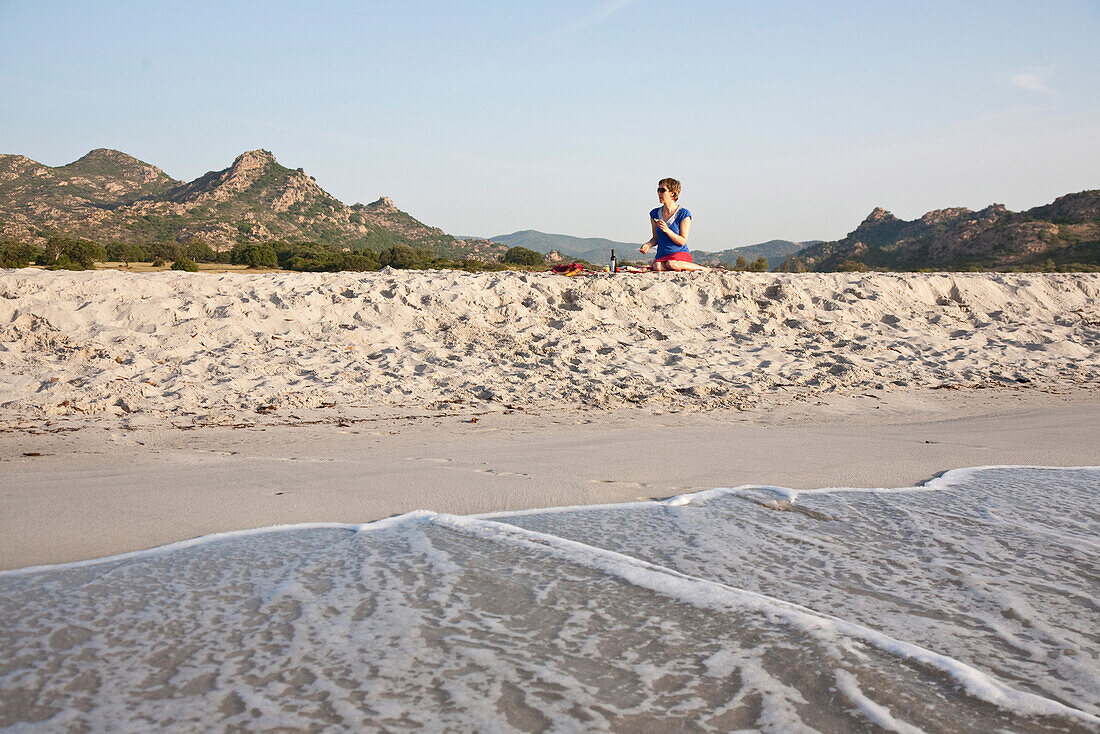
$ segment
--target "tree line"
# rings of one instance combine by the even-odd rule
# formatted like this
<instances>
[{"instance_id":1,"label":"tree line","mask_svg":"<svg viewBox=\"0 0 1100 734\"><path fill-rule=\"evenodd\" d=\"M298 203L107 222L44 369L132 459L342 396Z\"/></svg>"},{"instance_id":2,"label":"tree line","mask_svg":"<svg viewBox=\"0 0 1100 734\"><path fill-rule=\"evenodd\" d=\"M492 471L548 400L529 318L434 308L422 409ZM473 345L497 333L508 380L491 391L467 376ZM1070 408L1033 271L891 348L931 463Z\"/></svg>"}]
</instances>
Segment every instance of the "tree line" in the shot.
<instances>
[{"instance_id":1,"label":"tree line","mask_svg":"<svg viewBox=\"0 0 1100 734\"><path fill-rule=\"evenodd\" d=\"M384 248L379 252L369 249L346 251L328 243L275 241L259 243L241 243L226 251L217 252L197 236L183 242L159 242L147 245L121 242L103 244L87 239L52 236L42 246L20 242L0 242L0 268L21 268L33 264L51 269L79 270L92 269L97 262L118 262L127 267L134 263L150 263L155 267L169 266L174 270L197 271L199 263L218 263L306 272L375 271L385 267L400 269L456 269L468 271L504 270L516 268L540 269L546 267L544 255L522 247L513 247L506 252L500 263L469 259L457 260L440 257L429 249L400 244Z\"/></svg>"}]
</instances>

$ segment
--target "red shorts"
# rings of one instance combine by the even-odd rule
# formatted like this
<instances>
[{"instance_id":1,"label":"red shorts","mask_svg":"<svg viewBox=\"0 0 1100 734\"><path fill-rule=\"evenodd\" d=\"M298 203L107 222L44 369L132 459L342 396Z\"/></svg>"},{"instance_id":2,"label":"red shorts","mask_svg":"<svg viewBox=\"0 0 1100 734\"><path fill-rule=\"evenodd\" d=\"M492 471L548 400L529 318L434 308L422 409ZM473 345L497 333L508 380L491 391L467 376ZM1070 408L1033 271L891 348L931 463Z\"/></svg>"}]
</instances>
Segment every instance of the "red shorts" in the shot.
<instances>
[{"instance_id":1,"label":"red shorts","mask_svg":"<svg viewBox=\"0 0 1100 734\"><path fill-rule=\"evenodd\" d=\"M693 262L690 252L678 252L660 258L656 258L654 262L665 262L674 260L677 261Z\"/></svg>"}]
</instances>

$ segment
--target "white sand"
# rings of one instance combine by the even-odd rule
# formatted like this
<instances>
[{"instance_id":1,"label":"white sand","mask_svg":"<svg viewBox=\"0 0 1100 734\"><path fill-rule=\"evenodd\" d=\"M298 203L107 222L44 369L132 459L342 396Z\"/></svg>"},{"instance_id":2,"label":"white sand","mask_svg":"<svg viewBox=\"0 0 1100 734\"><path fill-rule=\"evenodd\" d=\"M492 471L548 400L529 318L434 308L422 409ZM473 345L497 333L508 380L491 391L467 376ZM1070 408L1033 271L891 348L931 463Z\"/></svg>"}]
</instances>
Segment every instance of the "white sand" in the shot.
<instances>
[{"instance_id":1,"label":"white sand","mask_svg":"<svg viewBox=\"0 0 1100 734\"><path fill-rule=\"evenodd\" d=\"M959 466L997 464L1100 465L1100 275L728 274L565 277L543 274L419 272L251 275L72 273L0 270L0 568L96 557L224 530L316 520L361 522L413 509L466 512L638 499L751 482L803 487L907 485Z\"/></svg>"},{"instance_id":2,"label":"white sand","mask_svg":"<svg viewBox=\"0 0 1100 734\"><path fill-rule=\"evenodd\" d=\"M0 426L39 424L51 416L118 416L123 425L161 425L180 417L193 424L232 423L256 416L257 408L283 417L292 410L325 409L332 416L363 406L451 407L449 400L503 405L607 408L634 404L654 410L750 407L772 393L794 399L834 392L979 385L1096 386L1100 378L1100 275L734 274L654 274L568 278L548 274L391 271L365 274L129 274L112 271L77 273L0 270Z\"/></svg>"}]
</instances>

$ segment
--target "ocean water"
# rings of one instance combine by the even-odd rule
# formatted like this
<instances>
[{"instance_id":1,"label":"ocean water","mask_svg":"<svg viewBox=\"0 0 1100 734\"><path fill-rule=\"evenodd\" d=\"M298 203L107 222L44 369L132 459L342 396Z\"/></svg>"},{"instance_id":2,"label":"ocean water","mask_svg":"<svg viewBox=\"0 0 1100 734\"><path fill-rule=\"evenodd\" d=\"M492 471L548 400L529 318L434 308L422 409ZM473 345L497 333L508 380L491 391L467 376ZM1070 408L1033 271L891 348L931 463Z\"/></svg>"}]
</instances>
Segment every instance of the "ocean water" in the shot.
<instances>
[{"instance_id":1,"label":"ocean water","mask_svg":"<svg viewBox=\"0 0 1100 734\"><path fill-rule=\"evenodd\" d=\"M711 490L666 501L463 517L420 512L366 525L308 525L227 534L98 561L1 573L0 583L0 727L21 731L267 730L460 731L929 731L1100 731L1100 468L985 467L950 472L920 488L795 490L758 486Z\"/></svg>"}]
</instances>

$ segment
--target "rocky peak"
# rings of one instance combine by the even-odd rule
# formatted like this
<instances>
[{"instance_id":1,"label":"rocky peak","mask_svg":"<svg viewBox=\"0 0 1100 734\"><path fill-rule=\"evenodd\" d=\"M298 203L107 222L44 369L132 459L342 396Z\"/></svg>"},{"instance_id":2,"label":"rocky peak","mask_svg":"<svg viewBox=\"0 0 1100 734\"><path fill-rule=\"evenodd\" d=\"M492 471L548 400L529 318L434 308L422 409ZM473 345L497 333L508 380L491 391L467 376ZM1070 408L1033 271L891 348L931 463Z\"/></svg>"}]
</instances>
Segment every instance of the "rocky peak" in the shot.
<instances>
[{"instance_id":1,"label":"rocky peak","mask_svg":"<svg viewBox=\"0 0 1100 734\"><path fill-rule=\"evenodd\" d=\"M141 188L148 184L166 184L173 183L173 179L160 169L123 152L106 148L98 148L92 150L77 160L57 169L58 175L95 180L106 180L125 189Z\"/></svg>"},{"instance_id":2,"label":"rocky peak","mask_svg":"<svg viewBox=\"0 0 1100 734\"><path fill-rule=\"evenodd\" d=\"M242 153L233 162L231 169L243 169L264 168L276 162L272 153L264 149L257 149Z\"/></svg>"},{"instance_id":3,"label":"rocky peak","mask_svg":"<svg viewBox=\"0 0 1100 734\"><path fill-rule=\"evenodd\" d=\"M221 185L232 191L244 191L250 187L272 166L276 164L273 154L266 150L258 149L243 153L236 158L231 166L227 171Z\"/></svg>"},{"instance_id":4,"label":"rocky peak","mask_svg":"<svg viewBox=\"0 0 1100 734\"><path fill-rule=\"evenodd\" d=\"M92 150L74 162L74 164L85 163L96 163L105 162L135 164L141 164L141 161L125 153L114 149L104 148L97 148Z\"/></svg>"},{"instance_id":5,"label":"rocky peak","mask_svg":"<svg viewBox=\"0 0 1100 734\"><path fill-rule=\"evenodd\" d=\"M972 213L968 208L962 207L955 207L929 211L920 218L919 222L924 225L931 225L948 223L959 219Z\"/></svg>"},{"instance_id":6,"label":"rocky peak","mask_svg":"<svg viewBox=\"0 0 1100 734\"><path fill-rule=\"evenodd\" d=\"M976 218L985 222L993 222L1009 213L1005 205L995 203L987 207L976 213Z\"/></svg>"},{"instance_id":7,"label":"rocky peak","mask_svg":"<svg viewBox=\"0 0 1100 734\"><path fill-rule=\"evenodd\" d=\"M905 226L905 222L881 207L876 207L854 231L849 233L848 237L858 241L877 245L881 241L888 238L900 229Z\"/></svg>"},{"instance_id":8,"label":"rocky peak","mask_svg":"<svg viewBox=\"0 0 1100 734\"><path fill-rule=\"evenodd\" d=\"M892 213L880 207L875 207L871 213L865 218L861 225L870 225L888 222L897 221L897 219Z\"/></svg>"},{"instance_id":9,"label":"rocky peak","mask_svg":"<svg viewBox=\"0 0 1100 734\"><path fill-rule=\"evenodd\" d=\"M1100 190L1088 190L1065 195L1057 198L1051 204L1029 210L1028 214L1035 216L1052 218L1062 223L1076 222L1080 223L1100 220Z\"/></svg>"},{"instance_id":10,"label":"rocky peak","mask_svg":"<svg viewBox=\"0 0 1100 734\"><path fill-rule=\"evenodd\" d=\"M376 212L396 212L398 210L393 201L388 196L381 196L381 197L366 207Z\"/></svg>"}]
</instances>

